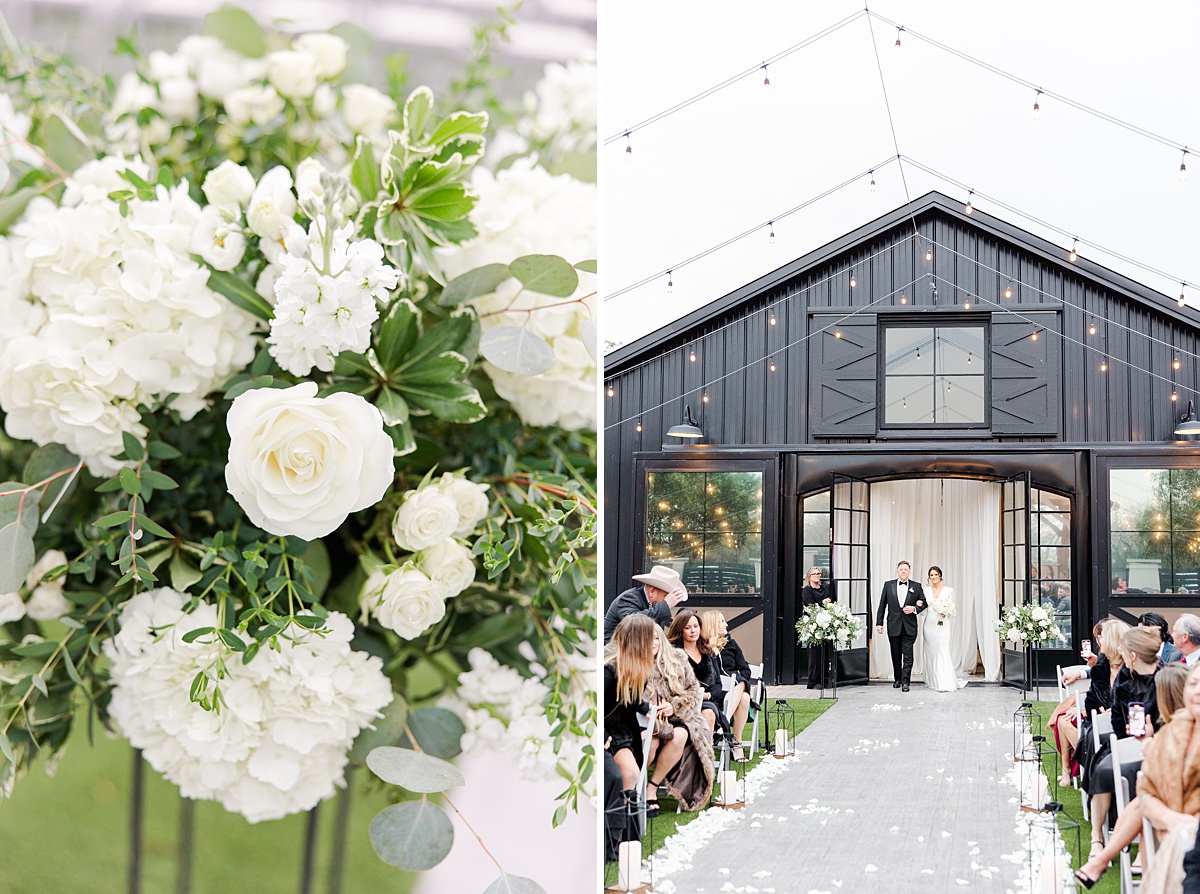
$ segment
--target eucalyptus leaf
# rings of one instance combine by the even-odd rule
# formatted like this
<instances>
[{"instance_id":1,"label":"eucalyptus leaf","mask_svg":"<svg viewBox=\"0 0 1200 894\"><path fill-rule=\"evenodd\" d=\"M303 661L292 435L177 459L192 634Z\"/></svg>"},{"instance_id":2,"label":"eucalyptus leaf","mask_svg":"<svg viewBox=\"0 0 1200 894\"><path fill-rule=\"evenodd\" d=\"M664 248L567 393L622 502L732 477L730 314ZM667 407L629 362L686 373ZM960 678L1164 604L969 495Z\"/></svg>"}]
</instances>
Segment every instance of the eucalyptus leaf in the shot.
<instances>
[{"instance_id":1,"label":"eucalyptus leaf","mask_svg":"<svg viewBox=\"0 0 1200 894\"><path fill-rule=\"evenodd\" d=\"M407 748L380 746L368 753L366 763L374 774L385 781L417 793L435 793L466 784L461 771L445 760Z\"/></svg>"},{"instance_id":2,"label":"eucalyptus leaf","mask_svg":"<svg viewBox=\"0 0 1200 894\"><path fill-rule=\"evenodd\" d=\"M552 255L526 255L515 260L509 265L511 273L529 290L548 295L565 298L571 296L578 286L578 273L564 258Z\"/></svg>"},{"instance_id":3,"label":"eucalyptus leaf","mask_svg":"<svg viewBox=\"0 0 1200 894\"><path fill-rule=\"evenodd\" d=\"M73 488L78 479L76 475L59 475L79 465L79 460L64 446L52 443L43 446L34 451L25 465L22 475L24 481L28 484L37 484L59 474L55 480L51 481L39 495L42 504L48 507L55 501L64 486L69 485Z\"/></svg>"},{"instance_id":4,"label":"eucalyptus leaf","mask_svg":"<svg viewBox=\"0 0 1200 894\"><path fill-rule=\"evenodd\" d=\"M496 287L511 276L508 265L497 263L486 265L467 272L449 281L438 299L438 303L443 306L455 306L482 295L495 291Z\"/></svg>"},{"instance_id":5,"label":"eucalyptus leaf","mask_svg":"<svg viewBox=\"0 0 1200 894\"><path fill-rule=\"evenodd\" d=\"M485 889L484 894L546 894L545 890L533 880L523 877L502 873L502 875L493 882Z\"/></svg>"},{"instance_id":6,"label":"eucalyptus leaf","mask_svg":"<svg viewBox=\"0 0 1200 894\"><path fill-rule=\"evenodd\" d=\"M247 283L241 278L230 273L210 268L208 286L212 290L224 296L236 306L264 320L270 320L273 315L273 307L264 299Z\"/></svg>"},{"instance_id":7,"label":"eucalyptus leaf","mask_svg":"<svg viewBox=\"0 0 1200 894\"><path fill-rule=\"evenodd\" d=\"M38 188L28 187L19 190L11 195L0 198L0 232L6 232L21 216L32 199L43 191Z\"/></svg>"},{"instance_id":8,"label":"eucalyptus leaf","mask_svg":"<svg viewBox=\"0 0 1200 894\"><path fill-rule=\"evenodd\" d=\"M0 529L0 592L7 593L16 592L23 583L36 558L33 536L27 527L19 521L14 520Z\"/></svg>"},{"instance_id":9,"label":"eucalyptus leaf","mask_svg":"<svg viewBox=\"0 0 1200 894\"><path fill-rule=\"evenodd\" d=\"M465 732L465 727L459 717L448 709L433 707L415 709L408 714L407 726L423 752L448 760L461 753L460 739ZM412 744L407 733L400 739L399 746L412 748Z\"/></svg>"},{"instance_id":10,"label":"eucalyptus leaf","mask_svg":"<svg viewBox=\"0 0 1200 894\"><path fill-rule=\"evenodd\" d=\"M56 112L49 117L43 127L43 139L47 154L52 161L69 174L85 163L95 159L95 153L88 138L73 122Z\"/></svg>"},{"instance_id":11,"label":"eucalyptus leaf","mask_svg":"<svg viewBox=\"0 0 1200 894\"><path fill-rule=\"evenodd\" d=\"M347 65L341 77L342 83L369 83L371 79L371 68L374 57L374 40L371 34L363 28L350 22L342 22L329 29L330 33L342 38L348 44Z\"/></svg>"},{"instance_id":12,"label":"eucalyptus leaf","mask_svg":"<svg viewBox=\"0 0 1200 894\"><path fill-rule=\"evenodd\" d=\"M0 494L7 494L0 497L0 528L20 519L31 535L37 531L39 508L37 492L26 492L26 485L19 482L2 482L0 486Z\"/></svg>"},{"instance_id":13,"label":"eucalyptus leaf","mask_svg":"<svg viewBox=\"0 0 1200 894\"><path fill-rule=\"evenodd\" d=\"M555 352L545 340L525 327L500 326L487 330L481 337L479 351L486 359L501 370L521 375L534 376L547 372L556 364Z\"/></svg>"},{"instance_id":14,"label":"eucalyptus leaf","mask_svg":"<svg viewBox=\"0 0 1200 894\"><path fill-rule=\"evenodd\" d=\"M574 265L577 270L584 272L593 274L597 273L598 266L596 259L588 259L580 262Z\"/></svg>"},{"instance_id":15,"label":"eucalyptus leaf","mask_svg":"<svg viewBox=\"0 0 1200 894\"><path fill-rule=\"evenodd\" d=\"M392 746L401 738L407 715L407 708L402 698L393 698L392 702L382 710L383 716L373 721L373 727L364 728L355 739L349 755L352 761L359 764L365 764L370 753L381 746Z\"/></svg>"},{"instance_id":16,"label":"eucalyptus leaf","mask_svg":"<svg viewBox=\"0 0 1200 894\"><path fill-rule=\"evenodd\" d=\"M384 809L371 822L369 831L372 844L378 856L385 862L404 870L421 871L429 869L441 862L449 852L453 843L453 826L446 813L423 797L421 800L397 804Z\"/></svg>"},{"instance_id":17,"label":"eucalyptus leaf","mask_svg":"<svg viewBox=\"0 0 1200 894\"><path fill-rule=\"evenodd\" d=\"M580 326L580 336L585 348L594 361L599 362L598 353L598 344L597 327L594 319L589 318L583 321Z\"/></svg>"},{"instance_id":18,"label":"eucalyptus leaf","mask_svg":"<svg viewBox=\"0 0 1200 894\"><path fill-rule=\"evenodd\" d=\"M268 47L266 34L262 28L248 12L232 5L225 5L205 17L202 33L216 37L228 48L249 58L259 58L265 54Z\"/></svg>"}]
</instances>

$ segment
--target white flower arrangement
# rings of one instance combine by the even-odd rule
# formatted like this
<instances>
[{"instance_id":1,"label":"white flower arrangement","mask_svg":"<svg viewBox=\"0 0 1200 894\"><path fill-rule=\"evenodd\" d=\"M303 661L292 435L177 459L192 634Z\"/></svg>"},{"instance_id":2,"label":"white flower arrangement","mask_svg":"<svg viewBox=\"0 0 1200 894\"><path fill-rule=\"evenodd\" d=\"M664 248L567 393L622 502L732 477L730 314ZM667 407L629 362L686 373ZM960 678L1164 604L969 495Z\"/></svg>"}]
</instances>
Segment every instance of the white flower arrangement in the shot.
<instances>
[{"instance_id":1,"label":"white flower arrangement","mask_svg":"<svg viewBox=\"0 0 1200 894\"><path fill-rule=\"evenodd\" d=\"M939 625L943 625L944 619L955 616L956 612L956 606L952 597L948 594L944 592L930 601L929 606L931 610L939 616L937 623Z\"/></svg>"},{"instance_id":2,"label":"white flower arrangement","mask_svg":"<svg viewBox=\"0 0 1200 894\"><path fill-rule=\"evenodd\" d=\"M814 646L826 642L832 642L836 647L847 648L864 633L863 624L851 614L849 606L827 599L821 602L807 605L801 617L796 624L798 642L802 645Z\"/></svg>"},{"instance_id":3,"label":"white flower arrangement","mask_svg":"<svg viewBox=\"0 0 1200 894\"><path fill-rule=\"evenodd\" d=\"M1006 607L996 627L1004 640L1033 645L1040 645L1054 641L1062 641L1064 638L1055 620L1052 607L1039 604L1024 604Z\"/></svg>"}]
</instances>

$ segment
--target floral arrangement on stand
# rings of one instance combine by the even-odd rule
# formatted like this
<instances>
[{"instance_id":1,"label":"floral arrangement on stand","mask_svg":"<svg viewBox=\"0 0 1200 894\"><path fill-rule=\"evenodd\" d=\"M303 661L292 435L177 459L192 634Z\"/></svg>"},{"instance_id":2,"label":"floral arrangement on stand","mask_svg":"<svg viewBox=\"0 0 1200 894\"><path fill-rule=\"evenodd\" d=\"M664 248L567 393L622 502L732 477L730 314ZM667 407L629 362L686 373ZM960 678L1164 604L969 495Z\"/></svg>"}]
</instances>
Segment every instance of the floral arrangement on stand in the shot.
<instances>
[{"instance_id":1,"label":"floral arrangement on stand","mask_svg":"<svg viewBox=\"0 0 1200 894\"><path fill-rule=\"evenodd\" d=\"M997 623L997 628L1003 639L1032 646L1036 646L1063 639L1061 632L1055 621L1053 608L1044 604L1025 604L1016 606L1009 606L1004 609L1001 619Z\"/></svg>"},{"instance_id":2,"label":"floral arrangement on stand","mask_svg":"<svg viewBox=\"0 0 1200 894\"><path fill-rule=\"evenodd\" d=\"M954 600L949 594L944 593L930 601L929 606L932 611L938 616L937 625L944 626L944 620L956 616L956 606Z\"/></svg>"},{"instance_id":3,"label":"floral arrangement on stand","mask_svg":"<svg viewBox=\"0 0 1200 894\"><path fill-rule=\"evenodd\" d=\"M369 38L357 28L293 35L265 30L244 12L226 6L174 52L142 53L131 38L120 42L135 68L116 83L14 43L0 54L0 421L0 710L0 793L9 793L37 756L54 755L75 737L79 712L126 737L185 797L214 799L253 822L312 808L342 785L351 759L407 790L372 823L372 841L382 858L410 870L435 865L451 847L450 818L429 796L463 782L449 760L463 748L496 747L520 755L522 773L562 780L554 824L593 793L596 468L594 65L552 66L520 115L497 121L494 96L439 104L428 88L405 89L395 70L387 93L362 82ZM481 49L461 83L478 87L497 31L480 33ZM502 872L497 884L542 889Z\"/></svg>"},{"instance_id":4,"label":"floral arrangement on stand","mask_svg":"<svg viewBox=\"0 0 1200 894\"><path fill-rule=\"evenodd\" d=\"M826 642L832 642L836 648L849 648L854 641L864 633L864 626L851 613L848 605L833 601L827 598L821 602L806 605L802 615L796 624L799 645L816 646Z\"/></svg>"}]
</instances>

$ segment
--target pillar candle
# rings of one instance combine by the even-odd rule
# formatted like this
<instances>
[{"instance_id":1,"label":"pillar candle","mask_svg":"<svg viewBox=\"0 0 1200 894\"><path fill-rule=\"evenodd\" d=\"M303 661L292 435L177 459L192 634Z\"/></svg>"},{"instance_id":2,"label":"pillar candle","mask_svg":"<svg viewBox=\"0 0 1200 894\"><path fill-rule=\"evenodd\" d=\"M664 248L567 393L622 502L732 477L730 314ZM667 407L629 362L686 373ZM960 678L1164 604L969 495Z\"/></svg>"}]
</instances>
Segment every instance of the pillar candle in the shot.
<instances>
[{"instance_id":1,"label":"pillar candle","mask_svg":"<svg viewBox=\"0 0 1200 894\"><path fill-rule=\"evenodd\" d=\"M618 856L618 885L621 890L628 892L636 890L640 886L641 864L641 842L637 840L620 842Z\"/></svg>"},{"instance_id":2,"label":"pillar candle","mask_svg":"<svg viewBox=\"0 0 1200 894\"><path fill-rule=\"evenodd\" d=\"M787 730L780 728L776 730L775 741L775 755L778 757L783 757L787 754L788 748L788 741Z\"/></svg>"},{"instance_id":3,"label":"pillar candle","mask_svg":"<svg viewBox=\"0 0 1200 894\"><path fill-rule=\"evenodd\" d=\"M1047 854L1041 859L1039 888L1040 894L1061 894L1067 870L1063 854Z\"/></svg>"},{"instance_id":4,"label":"pillar candle","mask_svg":"<svg viewBox=\"0 0 1200 894\"><path fill-rule=\"evenodd\" d=\"M1040 810L1042 809L1049 799L1048 786L1048 782L1045 776L1040 773L1036 775L1034 786L1034 802L1033 806Z\"/></svg>"},{"instance_id":5,"label":"pillar candle","mask_svg":"<svg viewBox=\"0 0 1200 894\"><path fill-rule=\"evenodd\" d=\"M737 783L737 775L736 771L727 770L722 773L721 785L722 787L722 799L724 804L731 804L736 803L737 799L736 793Z\"/></svg>"},{"instance_id":6,"label":"pillar candle","mask_svg":"<svg viewBox=\"0 0 1200 894\"><path fill-rule=\"evenodd\" d=\"M1030 733L1026 732L1021 734L1020 745L1020 752L1016 757L1019 759L1026 759L1030 756L1032 749L1032 737Z\"/></svg>"}]
</instances>

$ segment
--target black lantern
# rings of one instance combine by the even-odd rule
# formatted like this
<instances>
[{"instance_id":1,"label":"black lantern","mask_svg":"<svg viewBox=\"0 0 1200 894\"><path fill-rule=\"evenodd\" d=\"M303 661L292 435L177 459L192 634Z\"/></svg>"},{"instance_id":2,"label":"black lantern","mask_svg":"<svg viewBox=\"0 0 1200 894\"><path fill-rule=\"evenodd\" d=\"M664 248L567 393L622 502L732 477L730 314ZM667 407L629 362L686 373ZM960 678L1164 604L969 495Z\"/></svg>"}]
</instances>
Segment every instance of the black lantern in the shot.
<instances>
[{"instance_id":1,"label":"black lantern","mask_svg":"<svg viewBox=\"0 0 1200 894\"><path fill-rule=\"evenodd\" d=\"M782 759L794 754L794 740L796 733L797 720L795 711L786 701L777 699L772 707L766 712L767 750L772 753L776 759Z\"/></svg>"}]
</instances>

